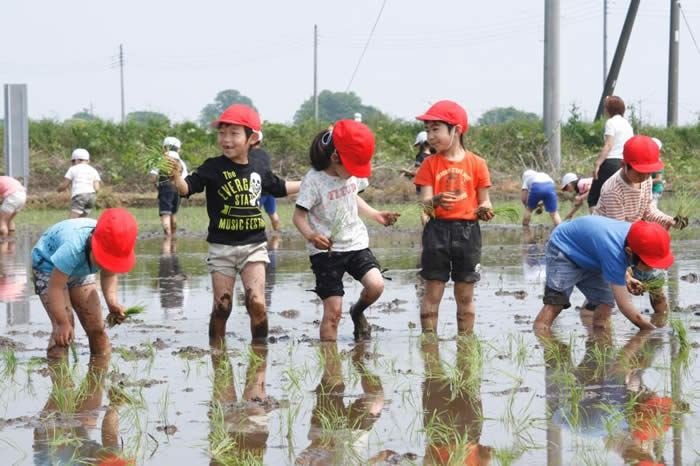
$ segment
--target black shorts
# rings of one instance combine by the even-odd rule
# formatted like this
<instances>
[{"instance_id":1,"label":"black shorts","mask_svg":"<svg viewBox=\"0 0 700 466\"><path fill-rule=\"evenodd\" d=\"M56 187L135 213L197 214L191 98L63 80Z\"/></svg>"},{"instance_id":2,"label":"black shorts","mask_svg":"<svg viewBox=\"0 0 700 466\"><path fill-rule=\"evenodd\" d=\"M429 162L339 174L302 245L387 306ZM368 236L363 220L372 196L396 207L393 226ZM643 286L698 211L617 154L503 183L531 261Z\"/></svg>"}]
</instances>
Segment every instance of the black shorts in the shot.
<instances>
[{"instance_id":1,"label":"black shorts","mask_svg":"<svg viewBox=\"0 0 700 466\"><path fill-rule=\"evenodd\" d=\"M373 268L380 269L380 265L370 249L363 249L363 250L343 252L320 253L310 256L311 266L316 278L316 286L315 291L322 300L332 296L344 296L344 291L342 279L345 272L349 273L355 280L361 280L367 272Z\"/></svg>"},{"instance_id":2,"label":"black shorts","mask_svg":"<svg viewBox=\"0 0 700 466\"><path fill-rule=\"evenodd\" d=\"M606 159L601 165L598 172L598 178L593 180L588 194L587 201L590 208L597 205L600 195L601 188L605 182L621 168L622 159Z\"/></svg>"},{"instance_id":3,"label":"black shorts","mask_svg":"<svg viewBox=\"0 0 700 466\"><path fill-rule=\"evenodd\" d=\"M423 249L421 259L422 268L420 275L427 280L436 280L447 282L451 276L453 282L476 282L480 280L481 240L480 226L476 220L444 220L432 218L425 226L422 237L422 245Z\"/></svg>"},{"instance_id":4,"label":"black shorts","mask_svg":"<svg viewBox=\"0 0 700 466\"><path fill-rule=\"evenodd\" d=\"M160 191L158 196L159 206L159 215L173 215L177 213L181 200L180 195L175 191L169 191Z\"/></svg>"}]
</instances>

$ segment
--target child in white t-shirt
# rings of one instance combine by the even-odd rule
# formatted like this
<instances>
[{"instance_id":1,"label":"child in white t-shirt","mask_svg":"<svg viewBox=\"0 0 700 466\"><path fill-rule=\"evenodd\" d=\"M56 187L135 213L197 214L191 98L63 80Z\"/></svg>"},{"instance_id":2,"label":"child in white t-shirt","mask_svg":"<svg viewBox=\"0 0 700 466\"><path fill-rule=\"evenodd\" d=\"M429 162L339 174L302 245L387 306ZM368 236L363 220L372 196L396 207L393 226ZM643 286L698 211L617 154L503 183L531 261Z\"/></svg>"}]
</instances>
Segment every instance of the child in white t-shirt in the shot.
<instances>
[{"instance_id":1,"label":"child in white t-shirt","mask_svg":"<svg viewBox=\"0 0 700 466\"><path fill-rule=\"evenodd\" d=\"M375 210L357 195L368 186L367 178L371 175L371 159L374 153L374 136L369 128L362 123L350 120L340 120L332 130L324 130L315 137L310 149L310 157L313 168L307 173L302 181L293 219L295 226L306 239L312 268L316 278L316 292L323 301L324 311L320 329L320 340L336 340L338 326L342 312L343 276L346 271L363 284L363 290L359 299L350 309L356 341L371 337L371 329L363 313L383 292L384 282L378 262L368 247L369 243L367 230L358 213L375 220L382 225L388 226L395 222L399 214Z\"/></svg>"},{"instance_id":2,"label":"child in white t-shirt","mask_svg":"<svg viewBox=\"0 0 700 466\"><path fill-rule=\"evenodd\" d=\"M58 187L58 192L62 192L71 186L71 207L69 218L75 218L87 216L95 206L97 192L100 188L101 179L99 174L96 169L89 164L90 159L90 155L88 151L79 147L73 151L71 158L72 165L65 174L63 183Z\"/></svg>"}]
</instances>

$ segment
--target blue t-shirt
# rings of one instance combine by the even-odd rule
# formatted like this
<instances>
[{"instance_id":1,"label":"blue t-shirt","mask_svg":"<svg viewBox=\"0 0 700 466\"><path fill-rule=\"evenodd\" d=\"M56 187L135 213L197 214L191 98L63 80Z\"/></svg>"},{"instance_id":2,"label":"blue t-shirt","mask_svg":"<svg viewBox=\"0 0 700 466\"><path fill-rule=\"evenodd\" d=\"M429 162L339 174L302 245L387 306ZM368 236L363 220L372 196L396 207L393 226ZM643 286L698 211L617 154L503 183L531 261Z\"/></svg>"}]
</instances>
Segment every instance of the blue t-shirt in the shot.
<instances>
[{"instance_id":1,"label":"blue t-shirt","mask_svg":"<svg viewBox=\"0 0 700 466\"><path fill-rule=\"evenodd\" d=\"M628 265L628 257L624 250L625 240L632 224L600 216L592 215L579 218L560 224L552 233L550 241L574 263L584 269L602 271L603 278L615 285L626 285L625 274Z\"/></svg>"},{"instance_id":2,"label":"blue t-shirt","mask_svg":"<svg viewBox=\"0 0 700 466\"><path fill-rule=\"evenodd\" d=\"M41 237L32 250L32 266L42 272L50 274L55 268L73 278L82 277L95 273L100 269L95 265L90 265L86 248L88 239L95 228L97 220L89 218L76 218L62 221L49 228Z\"/></svg>"}]
</instances>

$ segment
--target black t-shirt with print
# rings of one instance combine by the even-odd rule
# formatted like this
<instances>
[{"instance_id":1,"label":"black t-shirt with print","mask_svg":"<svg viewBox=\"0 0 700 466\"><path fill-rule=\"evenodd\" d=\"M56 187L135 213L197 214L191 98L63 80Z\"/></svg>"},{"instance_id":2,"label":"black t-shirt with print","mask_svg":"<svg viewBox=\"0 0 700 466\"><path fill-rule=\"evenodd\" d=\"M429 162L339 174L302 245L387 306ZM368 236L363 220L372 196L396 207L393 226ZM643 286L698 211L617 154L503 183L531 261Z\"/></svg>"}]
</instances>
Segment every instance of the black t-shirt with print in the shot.
<instances>
[{"instance_id":1,"label":"black t-shirt with print","mask_svg":"<svg viewBox=\"0 0 700 466\"><path fill-rule=\"evenodd\" d=\"M263 163L265 167L269 170L271 170L271 162L270 155L264 150L260 148L256 147L257 148L252 148L249 152L248 156L249 160L255 158L259 158ZM263 189L263 195L268 195L270 194Z\"/></svg>"},{"instance_id":2,"label":"black t-shirt with print","mask_svg":"<svg viewBox=\"0 0 700 466\"><path fill-rule=\"evenodd\" d=\"M283 197L287 195L285 180L278 177L258 158L249 158L249 164L236 164L224 155L220 156L208 159L195 171L185 178L189 189L189 195L205 191L207 210L210 221L208 231L207 241L211 243L234 245L254 244L266 241L265 226L259 202L262 190L276 197Z\"/></svg>"}]
</instances>

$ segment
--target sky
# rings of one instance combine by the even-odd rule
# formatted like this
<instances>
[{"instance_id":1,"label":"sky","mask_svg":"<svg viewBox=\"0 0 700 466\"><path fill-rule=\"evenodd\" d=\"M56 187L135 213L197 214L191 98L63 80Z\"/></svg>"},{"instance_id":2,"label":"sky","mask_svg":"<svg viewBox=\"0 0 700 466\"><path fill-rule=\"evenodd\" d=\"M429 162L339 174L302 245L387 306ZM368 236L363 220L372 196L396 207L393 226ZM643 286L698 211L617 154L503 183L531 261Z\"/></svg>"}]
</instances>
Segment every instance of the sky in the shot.
<instances>
[{"instance_id":1,"label":"sky","mask_svg":"<svg viewBox=\"0 0 700 466\"><path fill-rule=\"evenodd\" d=\"M384 0L268 1L199 2L176 0L25 1L4 0L0 8L3 20L0 29L0 83L27 83L30 118L63 119L87 107L104 119L120 120L119 46L123 43L126 112L145 110L160 112L176 122L197 119L201 110L220 90L232 88L251 98L265 120L289 123L300 105L313 94L313 25L319 28L318 70L319 90L346 91ZM511 106L542 115L544 4L542 0L445 1L388 0L350 88L364 102L394 117L412 119L437 100L450 99L464 105L472 122L490 108ZM641 112L642 121L664 127L666 121L669 31L669 0L643 0L640 7L615 92ZM572 103L579 107L585 119L593 119L603 87L603 0L561 0L561 118L567 120ZM680 18L679 124L694 124L700 116L700 52L692 42L691 33L700 41L700 0L682 2L689 26ZM612 60L629 2L608 0L608 63Z\"/></svg>"}]
</instances>

